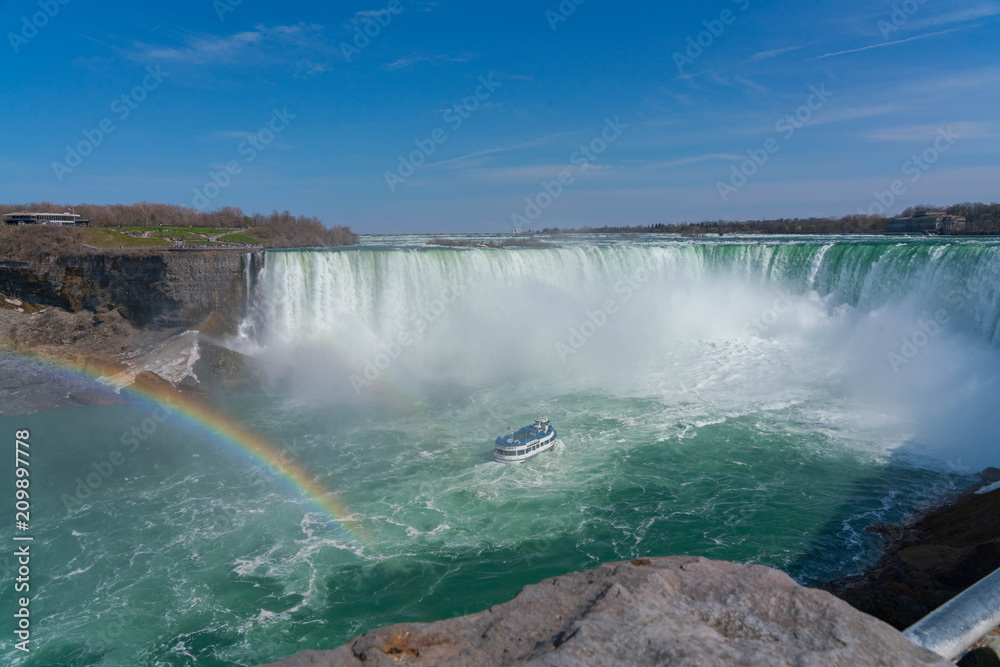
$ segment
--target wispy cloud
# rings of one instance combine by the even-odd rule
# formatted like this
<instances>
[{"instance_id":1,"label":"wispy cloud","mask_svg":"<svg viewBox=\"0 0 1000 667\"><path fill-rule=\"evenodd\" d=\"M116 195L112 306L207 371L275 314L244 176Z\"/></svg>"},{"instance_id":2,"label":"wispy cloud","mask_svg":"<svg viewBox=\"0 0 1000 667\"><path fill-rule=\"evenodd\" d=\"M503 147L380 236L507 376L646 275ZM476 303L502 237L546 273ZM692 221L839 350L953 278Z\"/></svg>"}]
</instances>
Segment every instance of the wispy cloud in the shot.
<instances>
[{"instance_id":1,"label":"wispy cloud","mask_svg":"<svg viewBox=\"0 0 1000 667\"><path fill-rule=\"evenodd\" d=\"M678 78L686 82L695 90L703 91L704 87L697 83L697 79L702 78L707 80L720 86L735 88L741 87L752 92L768 92L767 88L747 78L737 75L730 76L722 73L716 70L707 70L699 72L679 75Z\"/></svg>"},{"instance_id":2,"label":"wispy cloud","mask_svg":"<svg viewBox=\"0 0 1000 667\"><path fill-rule=\"evenodd\" d=\"M256 135L259 130L250 131L230 130L218 130L213 132L205 138L211 140L227 141L240 140L245 140L249 137ZM267 145L270 147L279 148L295 148L295 146L275 141Z\"/></svg>"},{"instance_id":3,"label":"wispy cloud","mask_svg":"<svg viewBox=\"0 0 1000 667\"><path fill-rule=\"evenodd\" d=\"M195 65L208 65L271 62L294 63L307 74L316 74L328 70L327 64L313 62L308 56L330 52L329 48L322 40L322 26L311 24L301 24L269 27L261 24L253 30L228 35L182 34L178 39L181 45L167 46L138 41L133 44L131 57L146 62L170 62Z\"/></svg>"},{"instance_id":4,"label":"wispy cloud","mask_svg":"<svg viewBox=\"0 0 1000 667\"><path fill-rule=\"evenodd\" d=\"M738 75L734 75L733 80L741 86L750 91L760 93L765 93L769 92L766 87L744 77Z\"/></svg>"},{"instance_id":5,"label":"wispy cloud","mask_svg":"<svg viewBox=\"0 0 1000 667\"><path fill-rule=\"evenodd\" d=\"M913 21L903 27L913 30L918 30L974 21L993 16L1000 15L1000 3L991 2L979 6L968 8L947 14Z\"/></svg>"},{"instance_id":6,"label":"wispy cloud","mask_svg":"<svg viewBox=\"0 0 1000 667\"><path fill-rule=\"evenodd\" d=\"M481 168L470 171L468 175L475 178L492 181L512 181L536 183L543 180L556 178L561 171L574 167L568 162L561 164L544 164ZM577 174L591 177L599 173L606 173L617 169L609 164L592 164L587 170Z\"/></svg>"},{"instance_id":7,"label":"wispy cloud","mask_svg":"<svg viewBox=\"0 0 1000 667\"><path fill-rule=\"evenodd\" d=\"M227 36L194 36L186 40L186 45L179 47L164 47L140 43L136 44L137 49L142 52L142 57L155 61L172 61L196 64L208 64L234 61L250 47L260 44L264 38L264 31L250 31Z\"/></svg>"},{"instance_id":8,"label":"wispy cloud","mask_svg":"<svg viewBox=\"0 0 1000 667\"><path fill-rule=\"evenodd\" d=\"M975 94L990 93L1000 87L1000 66L990 66L980 68L957 71L952 70L943 75L938 75L921 80L909 82L901 93L907 93L925 96L942 96L959 92Z\"/></svg>"},{"instance_id":9,"label":"wispy cloud","mask_svg":"<svg viewBox=\"0 0 1000 667\"><path fill-rule=\"evenodd\" d=\"M357 11L349 21L350 26L355 26L373 21L388 14L392 14L389 9L383 8L378 9ZM408 11L427 12L431 11L437 6L438 2L408 2L402 11Z\"/></svg>"},{"instance_id":10,"label":"wispy cloud","mask_svg":"<svg viewBox=\"0 0 1000 667\"><path fill-rule=\"evenodd\" d=\"M854 120L879 116L899 112L908 107L897 104L886 104L877 106L859 107L845 107L818 114L804 124L806 126L813 126Z\"/></svg>"},{"instance_id":11,"label":"wispy cloud","mask_svg":"<svg viewBox=\"0 0 1000 667\"><path fill-rule=\"evenodd\" d=\"M379 17L392 13L387 9L380 9L376 10L371 10L359 11L354 14L350 20L351 25L358 25L373 22Z\"/></svg>"},{"instance_id":12,"label":"wispy cloud","mask_svg":"<svg viewBox=\"0 0 1000 667\"><path fill-rule=\"evenodd\" d=\"M480 160L485 157L501 153L519 150L545 144L555 139L573 133L569 132L562 132L510 146L502 147L494 147L473 152L462 156L428 164L427 167L445 167L454 168L460 166L466 166L464 163L475 160Z\"/></svg>"},{"instance_id":13,"label":"wispy cloud","mask_svg":"<svg viewBox=\"0 0 1000 667\"><path fill-rule=\"evenodd\" d=\"M425 63L438 64L470 62L477 54L464 54L456 56L446 55L437 55L415 54L410 56L404 57L385 65L383 68L389 71L394 71L411 68L418 64Z\"/></svg>"},{"instance_id":14,"label":"wispy cloud","mask_svg":"<svg viewBox=\"0 0 1000 667\"><path fill-rule=\"evenodd\" d=\"M952 29L934 32L899 40L881 43L867 46L859 48L824 54L817 57L819 59L855 53L897 45L955 32L965 28L954 28Z\"/></svg>"},{"instance_id":15,"label":"wispy cloud","mask_svg":"<svg viewBox=\"0 0 1000 667\"><path fill-rule=\"evenodd\" d=\"M746 159L746 156L717 153L711 153L702 155L683 158L669 161L657 162L643 165L643 169L654 169L676 167L716 160L722 160L733 161Z\"/></svg>"},{"instance_id":16,"label":"wispy cloud","mask_svg":"<svg viewBox=\"0 0 1000 667\"><path fill-rule=\"evenodd\" d=\"M753 55L747 62L757 62L773 58L784 54L802 49L815 44L815 42L807 44L787 47L759 52Z\"/></svg>"}]
</instances>

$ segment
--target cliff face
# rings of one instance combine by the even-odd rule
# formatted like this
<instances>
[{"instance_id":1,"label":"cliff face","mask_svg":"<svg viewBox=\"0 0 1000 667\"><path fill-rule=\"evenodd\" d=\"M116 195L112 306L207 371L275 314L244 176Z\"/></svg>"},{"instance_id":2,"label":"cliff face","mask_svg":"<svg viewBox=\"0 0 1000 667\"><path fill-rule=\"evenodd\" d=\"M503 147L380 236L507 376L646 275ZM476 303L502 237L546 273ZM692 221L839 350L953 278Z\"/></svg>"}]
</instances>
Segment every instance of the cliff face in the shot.
<instances>
[{"instance_id":1,"label":"cliff face","mask_svg":"<svg viewBox=\"0 0 1000 667\"><path fill-rule=\"evenodd\" d=\"M135 326L165 329L198 326L211 315L211 325L219 333L228 333L236 328L247 296L247 271L254 272L260 267L262 254L221 251L184 251L149 253L112 253L51 257L32 263L0 260L0 292L35 305L51 305L73 312L85 310L97 312L116 310Z\"/></svg>"},{"instance_id":2,"label":"cliff face","mask_svg":"<svg viewBox=\"0 0 1000 667\"><path fill-rule=\"evenodd\" d=\"M453 666L546 665L611 665L819 665L853 667L865 665L949 665L948 661L910 643L902 634L885 624L863 614L827 593L798 586L789 576L769 568L708 561L699 557L639 559L628 563L605 564L593 570L561 576L525 588L514 600L478 614L427 624L403 624L372 631L333 651L300 653L270 667L384 666L415 665Z\"/></svg>"}]
</instances>

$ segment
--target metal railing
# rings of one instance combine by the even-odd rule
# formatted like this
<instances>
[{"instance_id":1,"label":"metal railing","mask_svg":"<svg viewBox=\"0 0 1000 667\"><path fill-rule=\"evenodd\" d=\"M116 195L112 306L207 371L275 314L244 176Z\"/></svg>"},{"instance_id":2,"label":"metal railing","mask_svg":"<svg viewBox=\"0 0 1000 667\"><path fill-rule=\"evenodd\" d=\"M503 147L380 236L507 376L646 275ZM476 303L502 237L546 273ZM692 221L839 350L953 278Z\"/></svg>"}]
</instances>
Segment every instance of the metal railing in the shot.
<instances>
[{"instance_id":1,"label":"metal railing","mask_svg":"<svg viewBox=\"0 0 1000 667\"><path fill-rule=\"evenodd\" d=\"M921 620L905 631L904 635L914 643L951 660L961 657L975 644L1000 624L1000 570L997 570Z\"/></svg>"}]
</instances>

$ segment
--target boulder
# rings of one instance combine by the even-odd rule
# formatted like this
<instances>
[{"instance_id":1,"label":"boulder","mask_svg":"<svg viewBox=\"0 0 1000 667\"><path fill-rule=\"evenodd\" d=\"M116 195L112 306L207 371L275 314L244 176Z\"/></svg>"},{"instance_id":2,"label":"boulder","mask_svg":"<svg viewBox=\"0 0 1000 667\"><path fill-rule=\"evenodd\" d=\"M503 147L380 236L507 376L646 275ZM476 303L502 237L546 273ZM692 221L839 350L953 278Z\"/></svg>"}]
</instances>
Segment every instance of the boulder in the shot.
<instances>
[{"instance_id":1,"label":"boulder","mask_svg":"<svg viewBox=\"0 0 1000 667\"><path fill-rule=\"evenodd\" d=\"M199 380L195 383L190 376L180 384L183 389L214 394L236 394L260 391L263 383L261 372L251 358L211 342L204 336L200 336L198 344L199 358L192 369Z\"/></svg>"},{"instance_id":2,"label":"boulder","mask_svg":"<svg viewBox=\"0 0 1000 667\"><path fill-rule=\"evenodd\" d=\"M151 392L156 395L167 396L175 395L176 390L173 384L154 373L149 371L145 371L136 375L130 389L142 392Z\"/></svg>"},{"instance_id":3,"label":"boulder","mask_svg":"<svg viewBox=\"0 0 1000 667\"><path fill-rule=\"evenodd\" d=\"M308 651L274 663L269 667L412 666L589 665L756 665L949 665L942 658L914 645L888 625L859 612L826 592L799 586L787 574L761 566L735 564L690 557L644 559L602 565L593 570L556 577L525 588L511 601L478 614L425 624L402 624L371 631L332 651Z\"/></svg>"}]
</instances>

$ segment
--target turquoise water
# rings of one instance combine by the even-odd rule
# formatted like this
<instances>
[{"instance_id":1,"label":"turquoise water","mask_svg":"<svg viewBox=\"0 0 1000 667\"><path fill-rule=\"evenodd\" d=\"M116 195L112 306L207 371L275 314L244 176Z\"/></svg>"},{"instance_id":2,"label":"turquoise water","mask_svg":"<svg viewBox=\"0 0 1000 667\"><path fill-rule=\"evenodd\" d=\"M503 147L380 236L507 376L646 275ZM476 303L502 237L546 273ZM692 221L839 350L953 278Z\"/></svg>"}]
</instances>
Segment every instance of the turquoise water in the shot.
<instances>
[{"instance_id":1,"label":"turquoise water","mask_svg":"<svg viewBox=\"0 0 1000 667\"><path fill-rule=\"evenodd\" d=\"M32 431L32 654L23 657L4 634L3 662L24 665L253 665L309 649L334 647L371 628L402 621L425 621L478 611L511 598L523 585L604 562L647 556L689 554L775 566L812 585L876 559L878 543L864 527L900 518L967 482L973 469L996 463L997 335L997 246L993 243L889 240L854 244L837 240L622 241L612 238L563 241L562 248L539 250L425 249L421 238L373 239L349 252L270 252L242 335L228 343L258 357L271 381L266 395L216 400L213 406L275 445L335 494L370 538L363 544L269 471L174 417L163 422L83 502L65 501L153 411L146 405L82 408L0 420L0 432ZM492 463L492 440L541 416L550 417L561 438L555 450L518 467ZM901 349L943 308L948 319L911 357ZM378 376L360 387L351 377L363 377L370 361ZM442 309L435 305L450 284L457 295ZM13 592L7 586L1 603L13 610Z\"/></svg>"}]
</instances>

